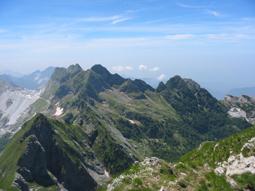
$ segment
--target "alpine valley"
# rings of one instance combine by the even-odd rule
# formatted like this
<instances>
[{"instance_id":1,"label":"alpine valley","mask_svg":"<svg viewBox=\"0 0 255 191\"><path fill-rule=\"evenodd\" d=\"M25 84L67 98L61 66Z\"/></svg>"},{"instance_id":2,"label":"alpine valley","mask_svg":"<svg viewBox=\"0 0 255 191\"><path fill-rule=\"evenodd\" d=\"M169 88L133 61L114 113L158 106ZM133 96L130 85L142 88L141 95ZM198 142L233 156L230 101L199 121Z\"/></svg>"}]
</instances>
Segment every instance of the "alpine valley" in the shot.
<instances>
[{"instance_id":1,"label":"alpine valley","mask_svg":"<svg viewBox=\"0 0 255 191\"><path fill-rule=\"evenodd\" d=\"M104 190L111 191L155 191L190 190L255 190L255 129L251 126L254 121L255 104L254 98L246 96L239 97L227 96L223 101L219 101L215 98L205 89L191 79L185 79L179 76L174 76L165 83L161 82L156 89L143 81L138 79L133 80L124 78L117 74L113 74L101 65L96 65L85 71L77 64L64 68L51 68L41 73L37 71L36 78L32 77L38 81L39 76L43 76L43 80L25 85L18 84L14 79L6 78L1 78L0 85L0 143L2 150L0 156L0 190L9 191L49 190L88 191Z\"/></svg>"}]
</instances>

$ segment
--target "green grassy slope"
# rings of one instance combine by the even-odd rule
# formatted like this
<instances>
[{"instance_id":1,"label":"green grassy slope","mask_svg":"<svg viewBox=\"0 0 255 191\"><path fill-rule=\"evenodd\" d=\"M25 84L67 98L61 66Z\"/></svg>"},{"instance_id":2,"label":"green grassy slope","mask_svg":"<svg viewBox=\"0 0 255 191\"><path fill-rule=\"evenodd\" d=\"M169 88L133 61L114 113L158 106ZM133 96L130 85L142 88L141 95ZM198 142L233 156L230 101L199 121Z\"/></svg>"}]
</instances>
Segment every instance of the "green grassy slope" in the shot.
<instances>
[{"instance_id":1,"label":"green grassy slope","mask_svg":"<svg viewBox=\"0 0 255 191\"><path fill-rule=\"evenodd\" d=\"M54 120L48 119L39 113L32 120L28 121L18 133L13 137L11 141L0 155L0 189L7 190L16 190L21 184L15 187L13 183L17 180L17 173L23 176L24 180L23 183L30 187L43 188L47 190L57 189L57 182L64 182L63 186L70 190L95 190L97 183L89 173L87 169L96 168L92 166L98 166L99 170L94 170L95 173L101 174L104 178L104 172L102 168L100 171L100 163L95 157L90 147L86 143L86 136L80 128L75 126L68 126ZM86 184L87 189L83 189L83 184ZM28 174L24 172L31 172Z\"/></svg>"},{"instance_id":2,"label":"green grassy slope","mask_svg":"<svg viewBox=\"0 0 255 191\"><path fill-rule=\"evenodd\" d=\"M230 175L224 173L220 174L216 173L216 170L219 165L230 160L231 156L237 156L241 154L246 158L254 157L255 144L251 141L255 136L255 127L253 127L248 129L217 142L206 142L200 145L200 147L186 154L177 162L173 164L169 164L159 159L147 159L143 162L135 164L127 171L120 176L114 179L108 187L107 191L133 190L137 190L141 191L146 190L160 190L161 188L167 191L178 190L199 190L203 191L210 190L214 191L229 190L255 190L255 175L248 171ZM250 142L250 146L244 147Z\"/></svg>"}]
</instances>

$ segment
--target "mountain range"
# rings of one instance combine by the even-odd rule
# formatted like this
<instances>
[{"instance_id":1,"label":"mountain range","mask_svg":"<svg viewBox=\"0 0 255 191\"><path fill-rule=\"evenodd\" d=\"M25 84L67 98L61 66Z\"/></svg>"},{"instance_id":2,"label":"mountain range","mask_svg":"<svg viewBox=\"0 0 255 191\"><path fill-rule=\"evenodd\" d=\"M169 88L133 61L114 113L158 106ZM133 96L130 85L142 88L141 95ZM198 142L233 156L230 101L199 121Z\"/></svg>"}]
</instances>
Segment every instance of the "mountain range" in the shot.
<instances>
[{"instance_id":1,"label":"mountain range","mask_svg":"<svg viewBox=\"0 0 255 191\"><path fill-rule=\"evenodd\" d=\"M248 87L244 88L236 88L229 91L231 92L227 93L234 96L243 96L241 95L255 96L255 87Z\"/></svg>"},{"instance_id":2,"label":"mountain range","mask_svg":"<svg viewBox=\"0 0 255 191\"><path fill-rule=\"evenodd\" d=\"M139 172L138 166L145 160L150 163L150 157L156 157L161 159L152 158L152 162L161 163L166 167L162 172L168 173L172 170L168 168L170 162L184 161L188 163L190 159L197 155L197 150L191 151L205 141L216 141L241 131L249 132L253 130L244 130L252 126L246 118L229 116L230 107L226 102L217 100L205 89L191 79L185 79L179 76L172 77L165 83L161 82L156 89L140 79L131 80L109 72L104 66L96 65L85 71L78 64L63 68L55 68L55 69L40 95L26 110L28 117L22 121L26 121L20 130L4 142L8 142L0 156L0 189L7 190L58 190L91 191L101 189L115 177L127 171L134 168ZM146 190L140 180L135 180L136 189L125 184L120 188L109 185L109 189L128 190ZM173 173L169 178L167 174L164 180L169 182L172 176L177 177L173 169ZM190 189L192 185L186 185L185 180L183 186ZM189 171L181 172L196 177ZM165 190L165 184L158 189ZM201 176L206 175L201 168ZM183 155L190 151L194 154ZM201 155L201 160L208 160ZM208 152L205 147L203 154ZM7 105L8 100L3 104Z\"/></svg>"},{"instance_id":3,"label":"mountain range","mask_svg":"<svg viewBox=\"0 0 255 191\"><path fill-rule=\"evenodd\" d=\"M10 75L5 74L1 74L0 76L0 80L4 81L17 86L31 90L36 90L41 88L45 85L46 85L51 76L55 69L54 67L50 67L42 71L39 71L39 70L27 75L25 75L18 77Z\"/></svg>"}]
</instances>

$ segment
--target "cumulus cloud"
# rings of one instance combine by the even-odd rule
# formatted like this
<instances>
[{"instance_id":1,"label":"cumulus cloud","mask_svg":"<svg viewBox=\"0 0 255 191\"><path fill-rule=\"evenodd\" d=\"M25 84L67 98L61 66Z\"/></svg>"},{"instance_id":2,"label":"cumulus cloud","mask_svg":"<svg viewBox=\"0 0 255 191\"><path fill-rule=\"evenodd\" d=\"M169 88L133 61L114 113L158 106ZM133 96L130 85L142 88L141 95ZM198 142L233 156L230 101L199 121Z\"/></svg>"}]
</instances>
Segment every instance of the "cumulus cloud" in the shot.
<instances>
[{"instance_id":1,"label":"cumulus cloud","mask_svg":"<svg viewBox=\"0 0 255 191\"><path fill-rule=\"evenodd\" d=\"M117 66L113 66L112 69L114 72L119 72L132 71L133 69L133 67L128 65L127 66L119 65Z\"/></svg>"},{"instance_id":2,"label":"cumulus cloud","mask_svg":"<svg viewBox=\"0 0 255 191\"><path fill-rule=\"evenodd\" d=\"M139 66L139 70L143 71L148 69L148 66L142 64L140 65Z\"/></svg>"},{"instance_id":3,"label":"cumulus cloud","mask_svg":"<svg viewBox=\"0 0 255 191\"><path fill-rule=\"evenodd\" d=\"M185 40L192 39L194 36L191 34L176 34L172 35L167 35L166 38L170 40Z\"/></svg>"},{"instance_id":4,"label":"cumulus cloud","mask_svg":"<svg viewBox=\"0 0 255 191\"><path fill-rule=\"evenodd\" d=\"M158 72L160 69L160 68L156 66L152 67L147 66L147 65L142 64L138 66L138 69L141 71Z\"/></svg>"},{"instance_id":5,"label":"cumulus cloud","mask_svg":"<svg viewBox=\"0 0 255 191\"><path fill-rule=\"evenodd\" d=\"M151 70L149 71L155 72L159 71L159 67L154 67L149 69Z\"/></svg>"},{"instance_id":6,"label":"cumulus cloud","mask_svg":"<svg viewBox=\"0 0 255 191\"><path fill-rule=\"evenodd\" d=\"M160 81L162 81L166 78L165 74L162 74L160 75L156 78Z\"/></svg>"}]
</instances>

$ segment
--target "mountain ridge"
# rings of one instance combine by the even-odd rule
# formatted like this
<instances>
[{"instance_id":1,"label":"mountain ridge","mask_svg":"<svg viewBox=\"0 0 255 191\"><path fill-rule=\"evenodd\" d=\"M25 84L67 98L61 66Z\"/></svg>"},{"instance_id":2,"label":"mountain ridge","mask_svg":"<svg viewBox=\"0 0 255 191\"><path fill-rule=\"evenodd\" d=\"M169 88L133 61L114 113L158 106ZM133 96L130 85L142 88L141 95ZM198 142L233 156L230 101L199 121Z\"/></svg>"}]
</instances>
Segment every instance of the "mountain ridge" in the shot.
<instances>
[{"instance_id":1,"label":"mountain ridge","mask_svg":"<svg viewBox=\"0 0 255 191\"><path fill-rule=\"evenodd\" d=\"M69 169L71 174L77 172L76 170L92 157L100 166L90 162L90 170L85 170L81 178L91 180L92 190L96 190L106 179L121 173L137 161L141 161L147 157L155 156L168 161L176 161L180 156L194 148L206 140L217 140L247 128L250 126L244 119L233 119L228 116L226 107L211 95L208 91L200 87L196 82L176 76L168 80L167 84L161 83L160 88L155 89L143 81L138 79L134 80L123 78L117 74L112 74L103 66L97 65L85 71L77 64L64 68L56 68L41 97L44 101L45 108L36 111L44 114L38 114L22 127L3 151L4 155L0 155L0 162L7 166L0 166L0 170L7 169L5 173L18 174L18 182L22 182L25 175L14 169L19 168L19 163L11 160L11 164L16 168L9 171L10 166L4 162L7 158L11 158L10 147L22 147L33 148L46 157L46 164L48 175L55 177L51 180L64 180L45 188L54 190L61 186L70 190L87 190L79 186L72 186L70 177L62 179L64 175L56 172L52 166L58 165L56 161L47 159L51 152L46 143L54 143L52 147L65 152L61 158L73 158L76 162L73 167L73 171ZM25 183L30 189L32 183L35 188L46 187L34 179L25 179ZM45 126L55 130L47 136L40 136L45 132L30 131ZM12 187L14 179L6 175L9 182L0 186L0 188ZM20 134L26 135L27 142L20 143ZM42 125L38 119L49 122ZM95 176L99 171L104 178L98 178L101 176ZM66 168L65 162L59 164ZM22 153L17 159L22 158Z\"/></svg>"}]
</instances>

